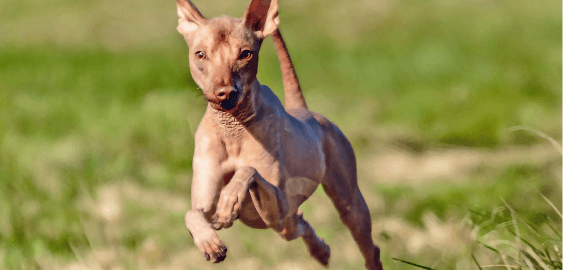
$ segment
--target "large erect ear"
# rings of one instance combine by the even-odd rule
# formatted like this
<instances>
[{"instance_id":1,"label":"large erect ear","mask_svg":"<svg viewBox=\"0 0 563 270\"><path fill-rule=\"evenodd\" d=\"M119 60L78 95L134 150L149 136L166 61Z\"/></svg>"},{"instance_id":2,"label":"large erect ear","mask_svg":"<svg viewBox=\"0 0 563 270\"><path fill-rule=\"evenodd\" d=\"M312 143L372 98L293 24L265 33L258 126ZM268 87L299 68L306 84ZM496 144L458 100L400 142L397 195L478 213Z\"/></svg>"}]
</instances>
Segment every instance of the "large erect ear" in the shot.
<instances>
[{"instance_id":1,"label":"large erect ear","mask_svg":"<svg viewBox=\"0 0 563 270\"><path fill-rule=\"evenodd\" d=\"M207 20L199 11L195 5L189 0L177 0L177 11L179 18L177 30L184 35L190 35L202 24Z\"/></svg>"},{"instance_id":2,"label":"large erect ear","mask_svg":"<svg viewBox=\"0 0 563 270\"><path fill-rule=\"evenodd\" d=\"M246 11L244 15L244 21L246 25L256 33L258 37L263 38L274 33L279 23L278 10L278 0L252 0L251 4Z\"/></svg>"}]
</instances>

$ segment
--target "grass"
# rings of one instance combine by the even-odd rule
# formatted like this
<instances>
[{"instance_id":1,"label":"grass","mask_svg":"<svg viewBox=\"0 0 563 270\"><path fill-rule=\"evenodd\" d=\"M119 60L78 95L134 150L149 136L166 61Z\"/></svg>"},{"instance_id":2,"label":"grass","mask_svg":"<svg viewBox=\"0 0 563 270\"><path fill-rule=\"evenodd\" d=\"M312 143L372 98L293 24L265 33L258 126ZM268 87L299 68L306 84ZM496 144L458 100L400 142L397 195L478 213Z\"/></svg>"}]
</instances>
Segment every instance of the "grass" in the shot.
<instances>
[{"instance_id":1,"label":"grass","mask_svg":"<svg viewBox=\"0 0 563 270\"><path fill-rule=\"evenodd\" d=\"M338 124L353 144L357 154L360 186L372 213L375 241L380 245L386 269L417 269L392 258L435 269L489 269L488 265L507 264L534 269L561 257L561 220L556 210L561 211L561 150L551 146L561 144L561 2L553 1L538 3L526 1L357 1L351 2L289 0L280 4L281 27L297 68L309 106ZM299 241L287 243L271 231L251 230L238 223L219 235L229 248L228 260L216 266L205 263L183 225L183 216L189 206L193 133L206 106L189 74L185 41L175 31L177 20L173 1L118 1L77 2L57 1L0 1L0 214L0 269L72 269L83 265L96 269L291 269L320 269ZM360 269L364 266L359 251L321 188L303 207L306 218L332 248L331 269ZM283 98L281 77L271 41L265 41L261 55L258 78ZM247 1L223 3L195 1L204 15L217 16L235 10L232 16L241 16ZM557 208L547 204L541 193Z\"/></svg>"},{"instance_id":2,"label":"grass","mask_svg":"<svg viewBox=\"0 0 563 270\"><path fill-rule=\"evenodd\" d=\"M496 266L520 269L524 268L531 269L562 269L561 252L561 244L562 240L561 235L553 226L559 223L551 219L541 227L536 226L534 222L527 220L520 215L509 205L505 201L505 207L491 211L472 212L477 220L483 220L476 228L476 235L478 229L487 232L481 236L477 240L481 248L485 248L494 255L488 257L491 266ZM473 257L476 264L480 267L490 267L485 265L481 266L473 254ZM562 216L560 214L557 220L561 220ZM558 212L556 208L552 210Z\"/></svg>"}]
</instances>

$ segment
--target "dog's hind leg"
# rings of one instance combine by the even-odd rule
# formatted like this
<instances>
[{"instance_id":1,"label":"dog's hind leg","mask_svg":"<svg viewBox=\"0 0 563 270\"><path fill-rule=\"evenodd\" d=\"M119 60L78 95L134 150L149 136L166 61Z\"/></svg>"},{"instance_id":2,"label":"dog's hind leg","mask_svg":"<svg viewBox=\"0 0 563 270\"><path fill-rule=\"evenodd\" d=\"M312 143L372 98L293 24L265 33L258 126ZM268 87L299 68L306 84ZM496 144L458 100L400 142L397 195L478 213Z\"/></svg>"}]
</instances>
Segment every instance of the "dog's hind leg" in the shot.
<instances>
[{"instance_id":1,"label":"dog's hind leg","mask_svg":"<svg viewBox=\"0 0 563 270\"><path fill-rule=\"evenodd\" d=\"M365 259L365 265L367 269L374 270L382 270L380 259L380 249L373 243L371 235L372 230L371 225L371 220L368 207L367 206L362 195L357 187L348 188L346 185L335 185L332 183L324 185L323 186L325 190L338 210L341 219L351 232L354 239L358 245ZM349 198L338 197L342 189L347 189L353 196Z\"/></svg>"},{"instance_id":2,"label":"dog's hind leg","mask_svg":"<svg viewBox=\"0 0 563 270\"><path fill-rule=\"evenodd\" d=\"M367 269L374 270L379 270L383 269L380 261L380 249L372 242L372 234L371 219L368 207L359 189L357 182L356 162L353 150L351 144L337 127L325 118L317 114L313 114L323 128L323 133L325 137L323 147L325 154L327 165L327 170L322 185L325 191L332 201L340 215L340 218L351 232L354 239L358 245L365 259L365 265Z\"/></svg>"},{"instance_id":3,"label":"dog's hind leg","mask_svg":"<svg viewBox=\"0 0 563 270\"><path fill-rule=\"evenodd\" d=\"M291 216L286 219L284 229L279 233L285 240L290 241L295 239L301 236L305 243L308 251L311 256L324 266L328 266L330 255L330 247L325 243L323 239L318 237L313 229L310 225L303 217L302 211L298 209L297 213Z\"/></svg>"}]
</instances>

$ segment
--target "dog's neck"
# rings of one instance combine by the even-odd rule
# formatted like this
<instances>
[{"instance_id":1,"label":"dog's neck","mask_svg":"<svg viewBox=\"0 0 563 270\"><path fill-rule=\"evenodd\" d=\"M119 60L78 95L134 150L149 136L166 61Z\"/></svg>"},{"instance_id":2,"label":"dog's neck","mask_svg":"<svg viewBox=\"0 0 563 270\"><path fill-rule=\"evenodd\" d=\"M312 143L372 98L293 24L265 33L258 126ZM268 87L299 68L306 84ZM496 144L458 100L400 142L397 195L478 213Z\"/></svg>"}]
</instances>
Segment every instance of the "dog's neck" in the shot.
<instances>
[{"instance_id":1,"label":"dog's neck","mask_svg":"<svg viewBox=\"0 0 563 270\"><path fill-rule=\"evenodd\" d=\"M228 112L217 110L211 107L210 107L213 113L213 117L216 122L221 130L224 136L230 138L240 137L245 131L249 121L248 116L253 114L249 110L245 110L236 115L236 116Z\"/></svg>"},{"instance_id":2,"label":"dog's neck","mask_svg":"<svg viewBox=\"0 0 563 270\"><path fill-rule=\"evenodd\" d=\"M248 93L234 111L230 112L219 110L212 107L214 106L209 106L209 108L212 112L213 117L225 137L234 138L242 136L249 126L257 120L257 116L260 115L259 111L263 102L261 102L260 89L260 85L256 79L250 87L252 88L248 89Z\"/></svg>"}]
</instances>

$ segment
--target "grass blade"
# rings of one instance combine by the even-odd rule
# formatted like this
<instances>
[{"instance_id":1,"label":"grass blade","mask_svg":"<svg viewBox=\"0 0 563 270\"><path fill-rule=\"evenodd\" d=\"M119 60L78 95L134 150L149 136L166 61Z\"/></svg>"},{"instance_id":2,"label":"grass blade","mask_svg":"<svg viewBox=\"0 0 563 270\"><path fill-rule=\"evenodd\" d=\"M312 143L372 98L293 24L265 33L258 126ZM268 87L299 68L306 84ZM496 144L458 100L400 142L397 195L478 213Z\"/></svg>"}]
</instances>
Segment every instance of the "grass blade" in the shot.
<instances>
[{"instance_id":1,"label":"grass blade","mask_svg":"<svg viewBox=\"0 0 563 270\"><path fill-rule=\"evenodd\" d=\"M495 252L500 254L499 250L496 249L482 242L478 241L475 241L479 244L482 245L490 250L494 251Z\"/></svg>"},{"instance_id":2,"label":"grass blade","mask_svg":"<svg viewBox=\"0 0 563 270\"><path fill-rule=\"evenodd\" d=\"M541 193L540 194L545 201L549 204L560 217L561 218L563 219L563 215L562 214L555 206L550 200Z\"/></svg>"},{"instance_id":3,"label":"grass blade","mask_svg":"<svg viewBox=\"0 0 563 270\"><path fill-rule=\"evenodd\" d=\"M545 139L550 142L559 153L562 154L562 147L555 139L540 131L539 130L523 126L514 126L510 128L509 127L509 132L512 132L522 130L531 132L540 137Z\"/></svg>"},{"instance_id":4,"label":"grass blade","mask_svg":"<svg viewBox=\"0 0 563 270\"><path fill-rule=\"evenodd\" d=\"M436 269L424 266L410 262L400 259L396 258L391 258L394 260L407 264L418 267L422 269L433 270L434 270Z\"/></svg>"},{"instance_id":5,"label":"grass blade","mask_svg":"<svg viewBox=\"0 0 563 270\"><path fill-rule=\"evenodd\" d=\"M551 221L546 223L549 227L559 238L560 241L562 239L562 235L559 232L559 231L552 227L553 226L549 223L554 221L550 220L552 219L548 217L548 220Z\"/></svg>"},{"instance_id":6,"label":"grass blade","mask_svg":"<svg viewBox=\"0 0 563 270\"><path fill-rule=\"evenodd\" d=\"M540 267L545 270L549 270L548 266L546 265L544 260L538 256L538 254L533 251L523 251L524 254L533 262L537 269L538 268Z\"/></svg>"},{"instance_id":7,"label":"grass blade","mask_svg":"<svg viewBox=\"0 0 563 270\"><path fill-rule=\"evenodd\" d=\"M481 266L478 262L473 253L471 255L474 261L480 270L484 270L483 269Z\"/></svg>"}]
</instances>

